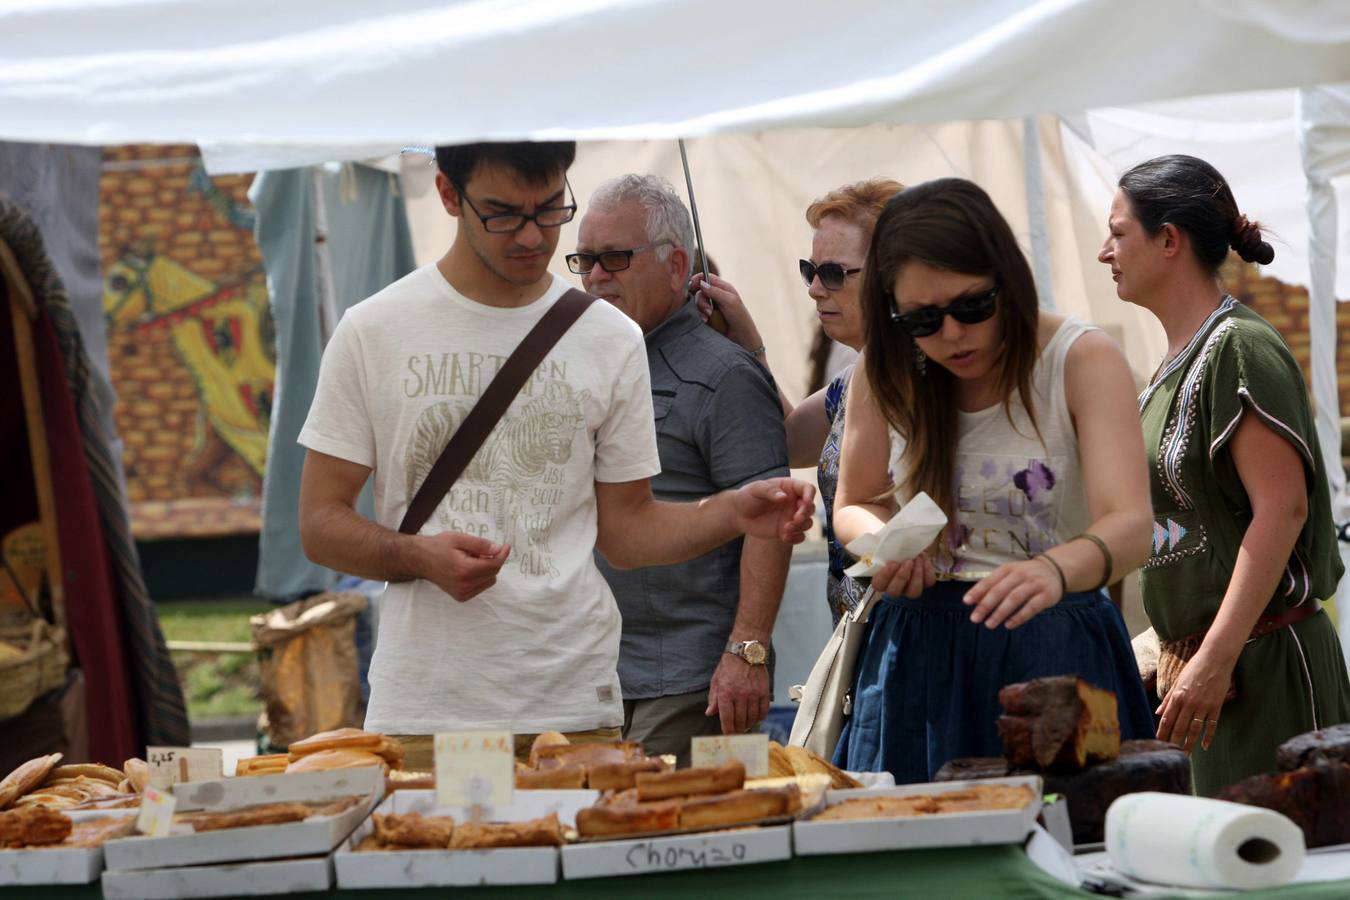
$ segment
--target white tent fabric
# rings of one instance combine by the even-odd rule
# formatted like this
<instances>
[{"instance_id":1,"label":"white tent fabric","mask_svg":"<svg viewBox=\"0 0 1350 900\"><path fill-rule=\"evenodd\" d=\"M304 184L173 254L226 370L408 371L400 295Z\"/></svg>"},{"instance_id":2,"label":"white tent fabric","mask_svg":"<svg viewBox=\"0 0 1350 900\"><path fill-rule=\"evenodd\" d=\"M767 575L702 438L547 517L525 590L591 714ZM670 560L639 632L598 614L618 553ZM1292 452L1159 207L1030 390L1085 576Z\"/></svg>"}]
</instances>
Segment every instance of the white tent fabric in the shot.
<instances>
[{"instance_id":1,"label":"white tent fabric","mask_svg":"<svg viewBox=\"0 0 1350 900\"><path fill-rule=\"evenodd\" d=\"M826 6L779 0L389 0L376 6L355 0L29 0L0 6L0 137L16 140L97 143L223 140L263 145L322 144L348 147L325 158L367 157L371 145L563 136L589 140L669 137L792 126L853 127L886 121L938 122L956 119L1013 119L1042 112L1128 104L1189 95L1350 81L1350 6L1333 0L949 0L945 3L838 0Z\"/></svg>"}]
</instances>

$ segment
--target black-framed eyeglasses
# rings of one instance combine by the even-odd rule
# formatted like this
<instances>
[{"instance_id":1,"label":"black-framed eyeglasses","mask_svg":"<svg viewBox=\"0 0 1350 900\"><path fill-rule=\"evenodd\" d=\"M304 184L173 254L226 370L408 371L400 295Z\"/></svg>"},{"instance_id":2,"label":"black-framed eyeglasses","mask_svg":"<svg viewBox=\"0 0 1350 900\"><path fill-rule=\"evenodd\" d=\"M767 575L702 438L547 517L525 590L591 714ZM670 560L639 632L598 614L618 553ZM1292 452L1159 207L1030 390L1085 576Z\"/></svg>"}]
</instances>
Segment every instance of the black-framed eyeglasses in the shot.
<instances>
[{"instance_id":1,"label":"black-framed eyeglasses","mask_svg":"<svg viewBox=\"0 0 1350 900\"><path fill-rule=\"evenodd\" d=\"M664 240L629 249L610 250L595 254L584 252L576 252L566 255L565 259L570 271L576 274L590 274L597 262L603 270L610 273L621 271L629 268L634 254L665 245L673 244L672 240Z\"/></svg>"},{"instance_id":2,"label":"black-framed eyeglasses","mask_svg":"<svg viewBox=\"0 0 1350 900\"><path fill-rule=\"evenodd\" d=\"M819 277L822 285L826 290L835 291L841 289L847 277L862 271L861 267L853 268L847 268L839 262L825 262L818 266L806 259L800 259L799 264L799 270L805 285L809 288L815 278Z\"/></svg>"},{"instance_id":3,"label":"black-framed eyeglasses","mask_svg":"<svg viewBox=\"0 0 1350 900\"><path fill-rule=\"evenodd\" d=\"M462 185L456 185L459 195L481 221L485 230L490 233L511 233L521 230L527 222L533 221L539 228L557 228L572 220L577 210L574 195L572 203L563 206L538 209L534 214L514 213L505 213L484 215L467 195ZM572 193L569 183L565 177L565 186L568 193Z\"/></svg>"},{"instance_id":4,"label":"black-framed eyeglasses","mask_svg":"<svg viewBox=\"0 0 1350 900\"><path fill-rule=\"evenodd\" d=\"M891 319L912 337L924 337L933 335L941 329L945 315L949 315L962 324L971 325L986 321L994 315L999 290L997 286L981 293L958 297L944 306L927 306L905 313L892 310Z\"/></svg>"}]
</instances>

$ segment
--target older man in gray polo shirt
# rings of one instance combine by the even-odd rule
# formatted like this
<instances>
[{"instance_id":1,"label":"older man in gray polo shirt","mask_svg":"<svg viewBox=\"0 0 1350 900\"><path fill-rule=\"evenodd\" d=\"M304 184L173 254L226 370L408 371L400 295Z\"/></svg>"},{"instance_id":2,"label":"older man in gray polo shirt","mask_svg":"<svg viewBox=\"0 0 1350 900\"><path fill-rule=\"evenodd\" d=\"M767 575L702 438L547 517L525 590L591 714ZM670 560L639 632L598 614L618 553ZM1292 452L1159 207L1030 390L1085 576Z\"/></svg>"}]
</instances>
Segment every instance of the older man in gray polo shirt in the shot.
<instances>
[{"instance_id":1,"label":"older man in gray polo shirt","mask_svg":"<svg viewBox=\"0 0 1350 900\"><path fill-rule=\"evenodd\" d=\"M662 473L652 479L653 494L661 499L689 501L758 480L788 474L785 432L776 386L752 355L704 325L687 293L694 236L688 211L668 182L656 176L624 175L598 187L580 224L577 252L566 257L570 270L583 276L584 288L625 312L645 333ZM651 753L673 753L687 766L691 736L745 732L767 715L770 691L768 645L785 583L791 547L750 537L677 565L618 571L601 560L601 570L614 592L623 618L619 675L625 701L624 737L641 741Z\"/></svg>"}]
</instances>

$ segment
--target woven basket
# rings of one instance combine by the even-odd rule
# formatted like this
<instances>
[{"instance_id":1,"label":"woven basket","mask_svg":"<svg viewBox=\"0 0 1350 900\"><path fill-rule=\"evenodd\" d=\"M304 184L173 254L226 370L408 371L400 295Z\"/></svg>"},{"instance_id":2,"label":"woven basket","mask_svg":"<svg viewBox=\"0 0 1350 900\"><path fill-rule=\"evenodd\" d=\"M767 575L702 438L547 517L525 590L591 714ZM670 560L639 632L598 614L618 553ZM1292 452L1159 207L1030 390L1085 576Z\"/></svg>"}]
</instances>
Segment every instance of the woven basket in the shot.
<instances>
[{"instance_id":1,"label":"woven basket","mask_svg":"<svg viewBox=\"0 0 1350 900\"><path fill-rule=\"evenodd\" d=\"M41 695L63 684L68 665L63 632L41 619L34 619L28 628L0 630L0 689L0 719L7 719L23 712Z\"/></svg>"}]
</instances>

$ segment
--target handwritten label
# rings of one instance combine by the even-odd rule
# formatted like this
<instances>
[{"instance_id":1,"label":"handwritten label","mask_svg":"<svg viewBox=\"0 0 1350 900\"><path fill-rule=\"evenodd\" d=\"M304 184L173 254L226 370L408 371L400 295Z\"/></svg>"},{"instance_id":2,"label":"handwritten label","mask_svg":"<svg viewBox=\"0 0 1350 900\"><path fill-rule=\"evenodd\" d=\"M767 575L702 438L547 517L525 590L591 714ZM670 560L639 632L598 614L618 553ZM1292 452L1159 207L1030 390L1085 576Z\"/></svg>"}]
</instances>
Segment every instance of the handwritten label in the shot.
<instances>
[{"instance_id":1,"label":"handwritten label","mask_svg":"<svg viewBox=\"0 0 1350 900\"><path fill-rule=\"evenodd\" d=\"M140 833L156 837L166 836L170 834L176 802L176 797L171 793L157 789L153 786L147 786L142 797L142 801L136 823L136 828Z\"/></svg>"},{"instance_id":2,"label":"handwritten label","mask_svg":"<svg viewBox=\"0 0 1350 900\"><path fill-rule=\"evenodd\" d=\"M701 736L691 738L691 763L693 767L719 766L733 759L739 760L744 764L747 777L768 777L768 736L764 734Z\"/></svg>"},{"instance_id":3,"label":"handwritten label","mask_svg":"<svg viewBox=\"0 0 1350 900\"><path fill-rule=\"evenodd\" d=\"M641 842L634 845L625 855L625 861L628 867L635 871L653 871L711 867L736 864L744 861L747 854L747 847L742 843L733 843L724 847L715 845L698 848L671 846L662 846L656 843Z\"/></svg>"},{"instance_id":4,"label":"handwritten label","mask_svg":"<svg viewBox=\"0 0 1350 900\"><path fill-rule=\"evenodd\" d=\"M509 804L514 797L514 737L509 731L470 731L438 734L434 737L434 749L437 801L439 805L468 807Z\"/></svg>"},{"instance_id":5,"label":"handwritten label","mask_svg":"<svg viewBox=\"0 0 1350 900\"><path fill-rule=\"evenodd\" d=\"M223 777L223 751L218 748L151 747L147 748L146 758L151 772L150 783L163 790L179 783L218 780Z\"/></svg>"}]
</instances>

